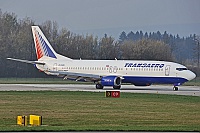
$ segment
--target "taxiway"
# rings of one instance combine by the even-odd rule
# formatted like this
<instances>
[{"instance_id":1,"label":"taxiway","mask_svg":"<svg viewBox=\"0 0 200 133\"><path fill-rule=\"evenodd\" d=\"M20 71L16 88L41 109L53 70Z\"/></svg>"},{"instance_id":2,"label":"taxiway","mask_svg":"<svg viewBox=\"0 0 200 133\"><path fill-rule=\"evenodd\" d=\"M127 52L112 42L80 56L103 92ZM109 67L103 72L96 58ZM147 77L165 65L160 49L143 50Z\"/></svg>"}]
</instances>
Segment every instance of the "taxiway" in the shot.
<instances>
[{"instance_id":1,"label":"taxiway","mask_svg":"<svg viewBox=\"0 0 200 133\"><path fill-rule=\"evenodd\" d=\"M73 84L0 84L0 91L42 91L46 90L57 91L81 91L100 92L105 92L105 90L113 90L112 87L106 87L102 90L95 89L95 85L91 85ZM138 87L131 85L122 85L121 92L134 93L145 93L164 94L181 95L200 96L200 87L198 86L180 86L178 91L173 91L172 86L160 85L155 85L144 87Z\"/></svg>"}]
</instances>

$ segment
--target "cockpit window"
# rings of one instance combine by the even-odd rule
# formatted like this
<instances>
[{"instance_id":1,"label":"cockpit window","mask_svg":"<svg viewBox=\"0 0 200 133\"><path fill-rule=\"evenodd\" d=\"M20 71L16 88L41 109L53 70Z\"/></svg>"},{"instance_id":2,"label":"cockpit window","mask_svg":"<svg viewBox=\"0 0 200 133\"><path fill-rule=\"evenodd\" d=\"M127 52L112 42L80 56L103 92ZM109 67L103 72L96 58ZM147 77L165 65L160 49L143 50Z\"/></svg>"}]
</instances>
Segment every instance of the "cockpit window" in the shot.
<instances>
[{"instance_id":1,"label":"cockpit window","mask_svg":"<svg viewBox=\"0 0 200 133\"><path fill-rule=\"evenodd\" d=\"M187 70L189 69L185 68L176 68L176 70L180 71Z\"/></svg>"}]
</instances>

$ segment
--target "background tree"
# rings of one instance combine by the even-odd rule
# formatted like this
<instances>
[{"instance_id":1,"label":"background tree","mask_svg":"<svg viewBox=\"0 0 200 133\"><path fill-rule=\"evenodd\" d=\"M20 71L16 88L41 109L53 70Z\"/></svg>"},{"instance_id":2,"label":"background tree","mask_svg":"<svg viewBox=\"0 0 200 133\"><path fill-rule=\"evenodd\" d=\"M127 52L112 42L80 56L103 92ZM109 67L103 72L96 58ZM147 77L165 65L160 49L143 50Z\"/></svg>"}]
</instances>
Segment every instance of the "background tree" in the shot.
<instances>
[{"instance_id":1,"label":"background tree","mask_svg":"<svg viewBox=\"0 0 200 133\"><path fill-rule=\"evenodd\" d=\"M195 46L194 49L194 56L197 61L196 60L197 64L197 67L200 68L200 36L198 36L194 34L194 36L193 34Z\"/></svg>"},{"instance_id":2,"label":"background tree","mask_svg":"<svg viewBox=\"0 0 200 133\"><path fill-rule=\"evenodd\" d=\"M197 60L197 56L194 55L197 51L197 44L195 41L194 36L191 35L187 37L181 37L177 35L168 34L166 30L164 33L160 33L160 31L150 33L141 31L131 31L127 34L123 31L120 36L117 42L113 37L106 34L102 37L103 38L87 34L86 36L73 33L65 28L59 28L57 22L48 20L41 24L40 27L52 45L56 52L71 58L76 59L82 58L83 59L115 59L113 58L122 59L135 59L158 60L175 61L186 65L198 72L199 70L194 67L198 64L195 60ZM30 60L36 60L35 48L31 28L32 25L36 25L34 21L30 18L18 19L14 13L2 13L0 9L0 12L0 77L46 77L46 75L42 73L38 73L36 69L30 65L26 64L22 64L18 62L10 61L6 60L7 56L8 57L20 58Z\"/></svg>"},{"instance_id":3,"label":"background tree","mask_svg":"<svg viewBox=\"0 0 200 133\"><path fill-rule=\"evenodd\" d=\"M135 34L131 31L131 32L127 34L127 40L132 40L133 42Z\"/></svg>"},{"instance_id":4,"label":"background tree","mask_svg":"<svg viewBox=\"0 0 200 133\"><path fill-rule=\"evenodd\" d=\"M110 37L112 36L108 37L107 34L104 34L106 35L102 38L101 39L99 42L99 55L100 59L114 59L115 57L113 50L114 42L114 38Z\"/></svg>"},{"instance_id":5,"label":"background tree","mask_svg":"<svg viewBox=\"0 0 200 133\"><path fill-rule=\"evenodd\" d=\"M128 59L135 60L133 59L146 60L165 60L172 61L174 60L172 55L171 52L169 45L166 44L160 41L145 39L140 40L135 42L133 41L125 41L123 45L122 43L122 55L123 59Z\"/></svg>"},{"instance_id":6,"label":"background tree","mask_svg":"<svg viewBox=\"0 0 200 133\"><path fill-rule=\"evenodd\" d=\"M124 31L120 34L119 39L120 44L121 43L125 41L126 39L127 41L127 37L125 32Z\"/></svg>"}]
</instances>

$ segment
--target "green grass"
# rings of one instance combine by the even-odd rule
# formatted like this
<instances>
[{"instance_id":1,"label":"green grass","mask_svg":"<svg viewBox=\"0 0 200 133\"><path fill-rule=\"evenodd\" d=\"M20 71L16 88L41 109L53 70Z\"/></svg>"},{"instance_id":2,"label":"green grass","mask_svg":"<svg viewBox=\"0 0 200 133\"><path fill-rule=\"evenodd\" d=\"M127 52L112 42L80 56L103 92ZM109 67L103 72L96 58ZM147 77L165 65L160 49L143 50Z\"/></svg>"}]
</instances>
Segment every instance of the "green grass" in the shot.
<instances>
[{"instance_id":1,"label":"green grass","mask_svg":"<svg viewBox=\"0 0 200 133\"><path fill-rule=\"evenodd\" d=\"M7 92L0 91L0 131L200 131L200 97L190 96L161 95L159 94L145 94L121 93L121 98L105 98L104 93L84 92L53 91L25 91L21 92L13 91ZM43 126L35 127L23 127L16 125L16 119L17 115L29 115L34 114L43 116Z\"/></svg>"}]
</instances>

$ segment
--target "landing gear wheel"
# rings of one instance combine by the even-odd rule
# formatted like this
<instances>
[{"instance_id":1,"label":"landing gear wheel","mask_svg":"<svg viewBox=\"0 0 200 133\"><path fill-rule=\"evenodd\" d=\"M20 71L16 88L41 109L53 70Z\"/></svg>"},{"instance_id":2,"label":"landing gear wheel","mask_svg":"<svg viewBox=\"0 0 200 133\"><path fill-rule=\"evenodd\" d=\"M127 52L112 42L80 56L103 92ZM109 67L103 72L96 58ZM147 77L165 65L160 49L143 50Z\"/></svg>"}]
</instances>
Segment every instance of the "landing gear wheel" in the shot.
<instances>
[{"instance_id":1,"label":"landing gear wheel","mask_svg":"<svg viewBox=\"0 0 200 133\"><path fill-rule=\"evenodd\" d=\"M113 89L120 89L121 87L121 85L117 86L113 86Z\"/></svg>"},{"instance_id":2,"label":"landing gear wheel","mask_svg":"<svg viewBox=\"0 0 200 133\"><path fill-rule=\"evenodd\" d=\"M103 89L103 86L100 84L96 84L96 89Z\"/></svg>"},{"instance_id":3,"label":"landing gear wheel","mask_svg":"<svg viewBox=\"0 0 200 133\"><path fill-rule=\"evenodd\" d=\"M178 87L176 86L174 86L173 89L174 91L178 91Z\"/></svg>"}]
</instances>

